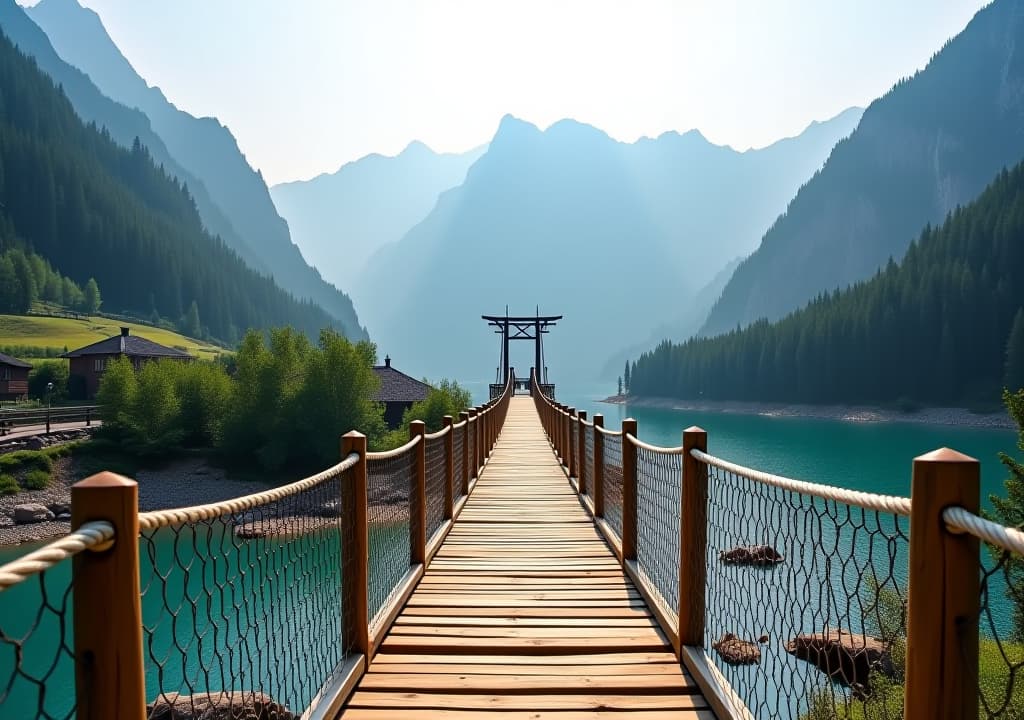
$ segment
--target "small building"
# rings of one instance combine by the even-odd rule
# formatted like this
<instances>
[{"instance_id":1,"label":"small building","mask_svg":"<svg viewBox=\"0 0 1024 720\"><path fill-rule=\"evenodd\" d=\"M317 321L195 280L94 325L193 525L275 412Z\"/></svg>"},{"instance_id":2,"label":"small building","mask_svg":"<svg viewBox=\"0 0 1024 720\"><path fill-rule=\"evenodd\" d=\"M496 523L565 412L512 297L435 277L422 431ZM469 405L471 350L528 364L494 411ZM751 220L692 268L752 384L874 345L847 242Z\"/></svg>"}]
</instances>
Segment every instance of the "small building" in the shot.
<instances>
[{"instance_id":1,"label":"small building","mask_svg":"<svg viewBox=\"0 0 1024 720\"><path fill-rule=\"evenodd\" d=\"M27 398L28 394L28 376L32 365L0 352L0 399L7 400L17 400Z\"/></svg>"},{"instance_id":2,"label":"small building","mask_svg":"<svg viewBox=\"0 0 1024 720\"><path fill-rule=\"evenodd\" d=\"M384 404L385 408L384 419L390 429L398 428L401 424L404 412L415 403L426 399L431 389L429 385L399 371L392 367L390 357L386 356L384 366L374 366L373 370L380 380L380 387L374 399Z\"/></svg>"},{"instance_id":3,"label":"small building","mask_svg":"<svg viewBox=\"0 0 1024 720\"><path fill-rule=\"evenodd\" d=\"M194 359L191 355L175 348L168 347L139 336L131 336L129 327L121 327L120 334L65 353L59 357L69 358L69 376L73 396L95 397L102 376L109 362L120 357L129 357L137 371L146 360L170 359L188 362Z\"/></svg>"}]
</instances>

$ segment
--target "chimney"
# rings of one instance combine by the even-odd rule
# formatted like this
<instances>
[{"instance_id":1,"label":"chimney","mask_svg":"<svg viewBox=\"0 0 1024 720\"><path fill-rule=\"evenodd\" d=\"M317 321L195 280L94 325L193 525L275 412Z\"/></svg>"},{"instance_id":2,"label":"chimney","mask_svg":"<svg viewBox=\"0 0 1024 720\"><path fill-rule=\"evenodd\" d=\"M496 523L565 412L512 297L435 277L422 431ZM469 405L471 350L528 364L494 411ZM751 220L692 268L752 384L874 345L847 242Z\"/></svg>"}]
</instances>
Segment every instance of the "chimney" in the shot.
<instances>
[{"instance_id":1,"label":"chimney","mask_svg":"<svg viewBox=\"0 0 1024 720\"><path fill-rule=\"evenodd\" d=\"M391 366L391 359L389 355L385 357L385 367L390 368Z\"/></svg>"},{"instance_id":2,"label":"chimney","mask_svg":"<svg viewBox=\"0 0 1024 720\"><path fill-rule=\"evenodd\" d=\"M122 326L120 329L121 333L121 337L125 337L129 336L130 330L130 329L131 328Z\"/></svg>"}]
</instances>

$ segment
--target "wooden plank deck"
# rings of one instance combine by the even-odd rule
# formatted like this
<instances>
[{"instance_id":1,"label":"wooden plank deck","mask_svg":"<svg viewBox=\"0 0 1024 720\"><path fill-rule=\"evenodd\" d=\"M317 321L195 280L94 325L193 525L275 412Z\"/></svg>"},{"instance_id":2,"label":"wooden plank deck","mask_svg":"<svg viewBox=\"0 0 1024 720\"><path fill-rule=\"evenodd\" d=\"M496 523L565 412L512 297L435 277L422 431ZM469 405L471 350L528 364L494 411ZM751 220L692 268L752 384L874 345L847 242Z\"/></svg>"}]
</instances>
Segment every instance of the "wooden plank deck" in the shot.
<instances>
[{"instance_id":1,"label":"wooden plank deck","mask_svg":"<svg viewBox=\"0 0 1024 720\"><path fill-rule=\"evenodd\" d=\"M630 718L676 717L709 720L715 718L692 678L683 670L636 588L625 575L574 494L550 448L530 398L515 397L493 455L454 526L341 715L346 720L392 718L507 719L553 717L563 720L600 718L627 712Z\"/></svg>"}]
</instances>

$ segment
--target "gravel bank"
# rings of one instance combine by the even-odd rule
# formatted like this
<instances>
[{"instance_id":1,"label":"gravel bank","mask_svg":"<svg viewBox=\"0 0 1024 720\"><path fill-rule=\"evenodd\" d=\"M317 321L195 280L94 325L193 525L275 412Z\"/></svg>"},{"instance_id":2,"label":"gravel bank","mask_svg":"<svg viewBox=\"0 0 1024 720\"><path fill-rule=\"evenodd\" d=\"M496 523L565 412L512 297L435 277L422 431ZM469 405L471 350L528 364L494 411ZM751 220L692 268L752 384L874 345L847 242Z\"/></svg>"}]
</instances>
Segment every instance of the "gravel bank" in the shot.
<instances>
[{"instance_id":1,"label":"gravel bank","mask_svg":"<svg viewBox=\"0 0 1024 720\"><path fill-rule=\"evenodd\" d=\"M259 483L230 479L222 469L213 468L201 459L191 458L172 462L158 469L139 471L135 478L139 484L139 499L140 511L147 511L221 501L272 487L272 483ZM72 458L60 458L54 462L53 481L48 488L38 491L24 491L16 495L0 497L0 546L15 545L57 537L70 531L70 522L53 521L24 525L15 525L12 519L14 506L27 503L36 503L47 505L70 503L70 486L82 478L81 473L77 472Z\"/></svg>"},{"instance_id":2,"label":"gravel bank","mask_svg":"<svg viewBox=\"0 0 1024 720\"><path fill-rule=\"evenodd\" d=\"M869 406L820 405L710 401L699 402L665 398L627 398L623 396L612 396L599 401L604 403L664 409L760 415L770 417L799 417L857 422L905 422L985 428L998 428L1015 429L1016 425L1006 412L992 413L973 413L963 408L932 407L909 413Z\"/></svg>"}]
</instances>

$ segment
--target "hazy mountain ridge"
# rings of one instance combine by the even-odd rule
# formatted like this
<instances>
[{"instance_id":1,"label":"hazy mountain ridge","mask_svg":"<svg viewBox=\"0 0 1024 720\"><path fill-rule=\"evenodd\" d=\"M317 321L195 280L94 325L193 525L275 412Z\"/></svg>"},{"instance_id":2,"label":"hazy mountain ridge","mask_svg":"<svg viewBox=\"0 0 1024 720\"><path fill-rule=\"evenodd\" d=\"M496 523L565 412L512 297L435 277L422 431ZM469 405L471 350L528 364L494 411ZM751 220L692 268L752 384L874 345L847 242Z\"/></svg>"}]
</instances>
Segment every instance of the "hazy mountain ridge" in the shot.
<instances>
[{"instance_id":1,"label":"hazy mountain ridge","mask_svg":"<svg viewBox=\"0 0 1024 720\"><path fill-rule=\"evenodd\" d=\"M736 271L700 332L709 336L764 317L776 320L819 294L871 276L890 257L900 258L923 225L939 223L954 207L974 199L1000 169L1024 157L1024 30L1024 8L1019 0L998 0L980 11L964 31L938 51L924 70L900 82L867 109L855 133L837 145L824 168L801 189L782 216L765 235L759 248Z\"/></svg>"},{"instance_id":2,"label":"hazy mountain ridge","mask_svg":"<svg viewBox=\"0 0 1024 720\"><path fill-rule=\"evenodd\" d=\"M421 142L413 142L395 157L372 154L344 165L333 173L324 173L309 180L284 183L269 188L276 206L288 221L292 236L307 258L332 282L350 287L371 255L382 246L397 241L430 212L442 192L462 183L469 167L485 151L486 145L460 154L438 154Z\"/></svg>"},{"instance_id":3,"label":"hazy mountain ridge","mask_svg":"<svg viewBox=\"0 0 1024 720\"><path fill-rule=\"evenodd\" d=\"M316 269L308 265L291 239L287 224L277 212L261 174L250 167L231 132L214 118L196 118L171 104L158 88L149 86L135 71L110 38L97 15L72 0L44 0L27 11L47 34L60 56L87 73L99 89L117 101L140 109L148 118L156 135L162 139L170 156L204 182L211 199L231 224L233 233L212 226L255 267L271 274L279 284L299 297L309 298L323 307L341 322L351 337L366 336L348 296L322 279Z\"/></svg>"},{"instance_id":4,"label":"hazy mountain ridge","mask_svg":"<svg viewBox=\"0 0 1024 720\"><path fill-rule=\"evenodd\" d=\"M787 145L743 153L708 143L699 133L669 134L631 144L617 142L595 127L565 119L544 130L506 115L486 152L471 166L462 185L441 194L433 211L400 241L380 248L352 289L382 349L396 358L413 357L423 365L412 369L415 374L455 373L460 377L486 378L498 345L489 340L478 314L500 312L507 302L512 313L540 311L566 315L564 322L546 339L552 370L572 366L581 378L598 376L612 348L645 342L654 328L674 318L730 259L747 252L796 189L821 164L832 144L855 126L860 112L851 111L824 125L833 133L831 141L784 141ZM435 343L430 315L442 309L455 315L445 325L460 328L444 346ZM724 203L717 187L733 188Z\"/></svg>"}]
</instances>

